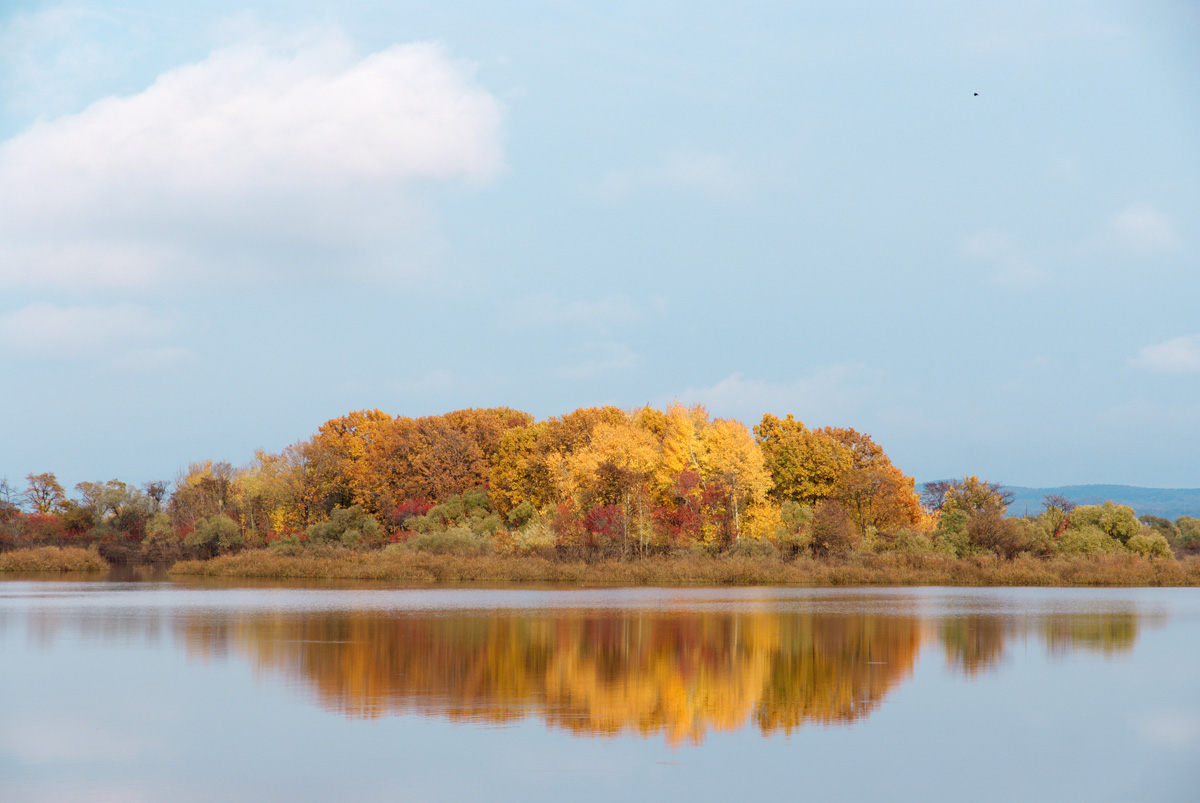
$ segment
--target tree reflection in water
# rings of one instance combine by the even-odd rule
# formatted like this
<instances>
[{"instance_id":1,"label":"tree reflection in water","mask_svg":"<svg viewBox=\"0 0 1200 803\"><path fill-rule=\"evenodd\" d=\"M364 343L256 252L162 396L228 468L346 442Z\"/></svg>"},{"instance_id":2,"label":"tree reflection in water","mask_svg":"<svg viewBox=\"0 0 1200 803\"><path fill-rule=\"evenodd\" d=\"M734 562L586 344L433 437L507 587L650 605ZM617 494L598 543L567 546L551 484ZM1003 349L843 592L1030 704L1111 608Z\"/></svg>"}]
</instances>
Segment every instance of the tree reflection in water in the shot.
<instances>
[{"instance_id":1,"label":"tree reflection in water","mask_svg":"<svg viewBox=\"0 0 1200 803\"><path fill-rule=\"evenodd\" d=\"M936 633L950 663L971 678L998 665L1008 639L1037 634L1055 654L1080 647L1111 652L1132 649L1139 625L1135 614L1063 614L1024 619L991 615L948 617L931 623L917 616L779 612L543 611L504 612L299 612L187 615L174 620L176 632L194 655L230 654L245 655L259 669L311 689L322 707L355 719L410 713L499 724L530 716L582 735L660 734L671 743L700 742L709 731L741 729L752 722L765 734L786 733L810 723L829 725L855 722L877 708L891 689L911 674L925 633Z\"/></svg>"}]
</instances>

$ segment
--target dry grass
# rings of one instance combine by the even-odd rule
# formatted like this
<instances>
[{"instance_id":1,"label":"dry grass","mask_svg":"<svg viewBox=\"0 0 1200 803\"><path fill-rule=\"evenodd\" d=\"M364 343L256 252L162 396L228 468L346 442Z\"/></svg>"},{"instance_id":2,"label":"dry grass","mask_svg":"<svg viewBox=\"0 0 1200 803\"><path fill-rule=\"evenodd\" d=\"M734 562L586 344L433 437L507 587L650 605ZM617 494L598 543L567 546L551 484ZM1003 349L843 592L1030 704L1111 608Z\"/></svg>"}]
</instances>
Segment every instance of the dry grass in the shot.
<instances>
[{"instance_id":1,"label":"dry grass","mask_svg":"<svg viewBox=\"0 0 1200 803\"><path fill-rule=\"evenodd\" d=\"M110 567L99 555L86 549L78 547L48 547L42 547L16 550L0 553L0 572L25 572L29 573L48 572L98 572L107 571Z\"/></svg>"},{"instance_id":2,"label":"dry grass","mask_svg":"<svg viewBox=\"0 0 1200 803\"><path fill-rule=\"evenodd\" d=\"M558 561L535 557L437 555L409 552L370 552L336 551L288 557L265 550L251 550L206 561L181 561L171 569L171 574L249 578L362 579L428 584L463 582L546 582L578 585L665 586L697 585L870 586L892 585L953 586L1200 586L1200 558L1181 561L1147 559L1136 555L1046 559L1020 557L1010 560L991 557L957 558L934 555L877 554L854 557L843 561L803 559L792 561L730 557L677 556L628 560L612 559L588 563Z\"/></svg>"}]
</instances>

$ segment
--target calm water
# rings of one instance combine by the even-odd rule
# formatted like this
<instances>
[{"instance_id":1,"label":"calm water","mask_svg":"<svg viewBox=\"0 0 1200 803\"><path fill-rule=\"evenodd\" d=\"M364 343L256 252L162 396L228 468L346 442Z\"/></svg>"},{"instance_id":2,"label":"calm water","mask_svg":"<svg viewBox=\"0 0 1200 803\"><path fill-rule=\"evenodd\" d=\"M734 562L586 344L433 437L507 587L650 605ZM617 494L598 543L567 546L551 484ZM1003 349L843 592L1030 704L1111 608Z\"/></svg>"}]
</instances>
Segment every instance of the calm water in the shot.
<instances>
[{"instance_id":1,"label":"calm water","mask_svg":"<svg viewBox=\"0 0 1200 803\"><path fill-rule=\"evenodd\" d=\"M1200 592L1195 589L911 589L897 590L700 589L511 590L269 586L249 587L146 583L0 581L0 800L220 800L398 799L745 800L766 796L825 800L1199 800L1200 796Z\"/></svg>"}]
</instances>

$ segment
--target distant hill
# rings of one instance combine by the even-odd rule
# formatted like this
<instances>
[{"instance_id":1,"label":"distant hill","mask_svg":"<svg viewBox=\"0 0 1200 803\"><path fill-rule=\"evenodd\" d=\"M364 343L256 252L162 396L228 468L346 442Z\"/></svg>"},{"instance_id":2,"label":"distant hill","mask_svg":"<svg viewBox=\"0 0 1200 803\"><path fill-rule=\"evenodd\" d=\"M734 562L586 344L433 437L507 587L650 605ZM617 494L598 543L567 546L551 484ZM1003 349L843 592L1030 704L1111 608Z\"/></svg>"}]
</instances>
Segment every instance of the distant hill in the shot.
<instances>
[{"instance_id":1,"label":"distant hill","mask_svg":"<svg viewBox=\"0 0 1200 803\"><path fill-rule=\"evenodd\" d=\"M1099 504L1109 500L1132 507L1139 516L1150 514L1173 520L1182 515L1200 517L1200 489L1180 489L1150 488L1122 485L1077 485L1045 488L1034 488L1014 486L1004 486L1017 495L1008 510L1011 515L1037 514L1043 510L1044 497L1049 494L1061 495L1078 504Z\"/></svg>"}]
</instances>

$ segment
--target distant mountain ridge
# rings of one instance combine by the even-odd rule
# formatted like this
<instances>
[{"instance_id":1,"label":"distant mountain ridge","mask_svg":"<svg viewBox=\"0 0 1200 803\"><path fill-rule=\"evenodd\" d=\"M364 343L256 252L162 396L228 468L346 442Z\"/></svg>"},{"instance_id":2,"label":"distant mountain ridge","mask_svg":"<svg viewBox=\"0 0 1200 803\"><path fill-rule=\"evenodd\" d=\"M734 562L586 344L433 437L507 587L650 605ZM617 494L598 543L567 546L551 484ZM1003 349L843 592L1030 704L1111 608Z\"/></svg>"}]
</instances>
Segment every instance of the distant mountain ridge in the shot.
<instances>
[{"instance_id":1,"label":"distant mountain ridge","mask_svg":"<svg viewBox=\"0 0 1200 803\"><path fill-rule=\"evenodd\" d=\"M1015 497L1008 510L1011 515L1037 514L1043 510L1044 497L1051 494L1060 495L1078 504L1099 504L1109 500L1115 503L1132 507L1139 516L1149 514L1173 520L1182 515L1200 517L1200 488L1185 489L1151 488L1123 485L1096 484L1038 488L1005 485L1006 489L1015 493Z\"/></svg>"}]
</instances>

